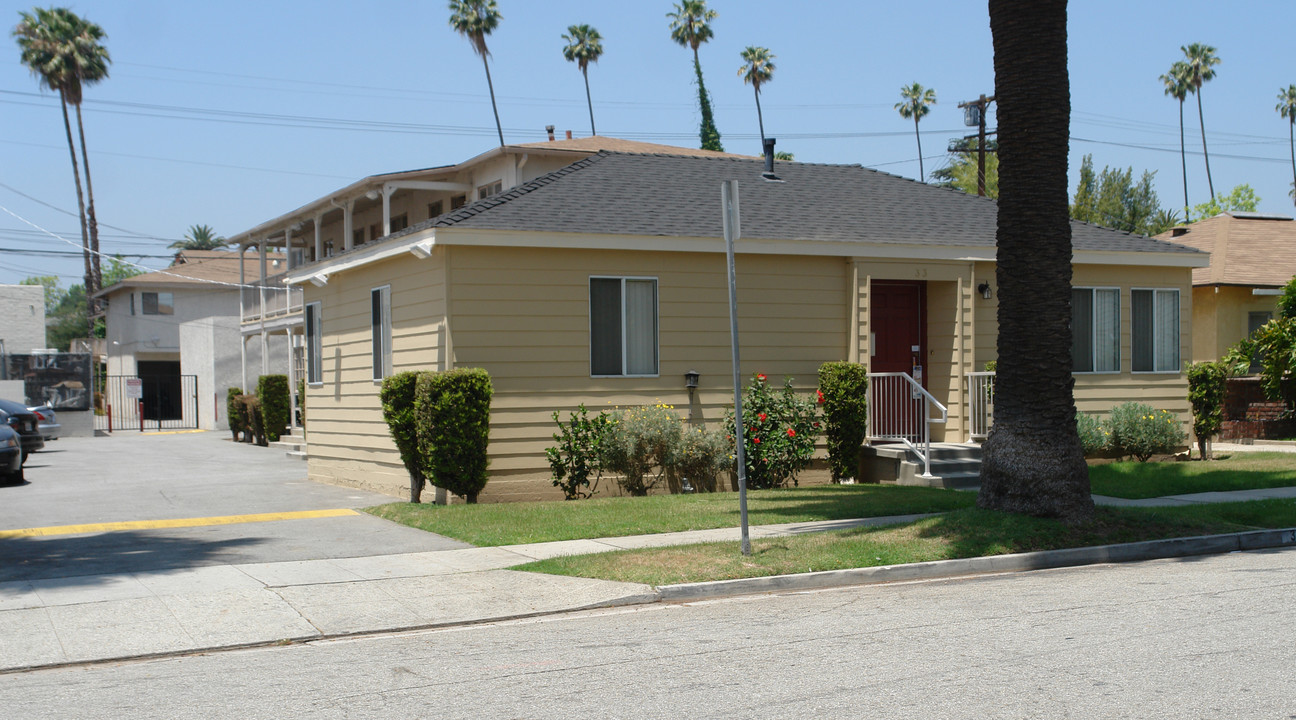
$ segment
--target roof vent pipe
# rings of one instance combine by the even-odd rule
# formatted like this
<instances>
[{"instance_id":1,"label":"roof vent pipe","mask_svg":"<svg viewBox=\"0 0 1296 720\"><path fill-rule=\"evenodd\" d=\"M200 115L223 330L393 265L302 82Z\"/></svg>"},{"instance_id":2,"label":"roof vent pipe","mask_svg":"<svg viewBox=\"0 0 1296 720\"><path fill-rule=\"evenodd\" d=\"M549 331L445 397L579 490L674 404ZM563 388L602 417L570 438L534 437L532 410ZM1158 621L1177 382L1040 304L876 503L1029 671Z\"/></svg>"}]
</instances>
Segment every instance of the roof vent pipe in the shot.
<instances>
[{"instance_id":1,"label":"roof vent pipe","mask_svg":"<svg viewBox=\"0 0 1296 720\"><path fill-rule=\"evenodd\" d=\"M555 141L555 125L546 125L545 128L548 137L548 141L551 142Z\"/></svg>"},{"instance_id":2,"label":"roof vent pipe","mask_svg":"<svg viewBox=\"0 0 1296 720\"><path fill-rule=\"evenodd\" d=\"M566 138L567 140L571 140L573 138L571 130L566 130Z\"/></svg>"},{"instance_id":3,"label":"roof vent pipe","mask_svg":"<svg viewBox=\"0 0 1296 720\"><path fill-rule=\"evenodd\" d=\"M768 181L782 181L774 172L775 138L764 138L764 171L761 177Z\"/></svg>"}]
</instances>

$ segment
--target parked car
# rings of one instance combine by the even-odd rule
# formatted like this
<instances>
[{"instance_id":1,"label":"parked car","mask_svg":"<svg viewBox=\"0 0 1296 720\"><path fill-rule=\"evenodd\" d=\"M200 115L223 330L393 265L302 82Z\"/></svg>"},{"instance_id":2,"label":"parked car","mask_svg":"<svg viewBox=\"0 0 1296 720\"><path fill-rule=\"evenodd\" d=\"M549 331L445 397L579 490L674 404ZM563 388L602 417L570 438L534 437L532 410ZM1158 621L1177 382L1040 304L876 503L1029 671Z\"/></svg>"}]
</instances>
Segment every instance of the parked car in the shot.
<instances>
[{"instance_id":1,"label":"parked car","mask_svg":"<svg viewBox=\"0 0 1296 720\"><path fill-rule=\"evenodd\" d=\"M28 409L37 415L39 424L38 426L43 439L47 442L58 439L61 432L61 427L54 409L48 405L40 405L38 406L29 406Z\"/></svg>"},{"instance_id":2,"label":"parked car","mask_svg":"<svg viewBox=\"0 0 1296 720\"><path fill-rule=\"evenodd\" d=\"M44 440L39 429L39 420L36 414L29 411L25 405L12 401L0 399L0 414L7 425L19 434L22 448L22 460L24 464L28 455L44 447Z\"/></svg>"},{"instance_id":3,"label":"parked car","mask_svg":"<svg viewBox=\"0 0 1296 720\"><path fill-rule=\"evenodd\" d=\"M22 463L24 454L22 450L20 436L10 427L6 424L0 424L0 484L21 484L24 480L24 475Z\"/></svg>"}]
</instances>

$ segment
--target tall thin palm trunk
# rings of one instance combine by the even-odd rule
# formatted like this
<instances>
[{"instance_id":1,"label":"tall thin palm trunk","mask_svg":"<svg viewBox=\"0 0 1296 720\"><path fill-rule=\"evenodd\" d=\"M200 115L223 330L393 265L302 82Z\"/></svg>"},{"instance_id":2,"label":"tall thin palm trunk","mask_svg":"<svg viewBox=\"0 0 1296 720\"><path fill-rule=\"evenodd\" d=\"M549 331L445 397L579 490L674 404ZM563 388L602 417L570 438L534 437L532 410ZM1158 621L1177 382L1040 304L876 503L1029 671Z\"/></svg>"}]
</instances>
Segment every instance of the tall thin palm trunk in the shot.
<instances>
[{"instance_id":1,"label":"tall thin palm trunk","mask_svg":"<svg viewBox=\"0 0 1296 720\"><path fill-rule=\"evenodd\" d=\"M501 125L498 113L495 96L493 90L493 84L486 55L482 52L482 57L488 84L488 89L490 94L494 116L497 126L500 146L503 147L505 143L503 138Z\"/></svg>"},{"instance_id":2,"label":"tall thin palm trunk","mask_svg":"<svg viewBox=\"0 0 1296 720\"><path fill-rule=\"evenodd\" d=\"M1179 112L1181 144L1181 160L1183 179L1184 205L1185 212L1184 223L1191 222L1186 170L1186 153L1183 110L1183 100L1179 99Z\"/></svg>"},{"instance_id":3,"label":"tall thin palm trunk","mask_svg":"<svg viewBox=\"0 0 1296 720\"><path fill-rule=\"evenodd\" d=\"M995 386L995 423L985 443L978 505L987 508L1081 522L1094 514L1087 469L1077 431L1073 391L1071 315L1072 246L1068 207L1067 166L1070 107L1065 0L989 0L989 10L994 49L995 84L999 126L1000 189L997 220L998 362Z\"/></svg>"},{"instance_id":4,"label":"tall thin palm trunk","mask_svg":"<svg viewBox=\"0 0 1296 720\"><path fill-rule=\"evenodd\" d=\"M917 142L918 154L918 158L920 166L920 180L925 183L925 173L923 163L923 157L921 147L921 142L919 130L919 121L920 119L917 113L914 113L915 135Z\"/></svg>"},{"instance_id":5,"label":"tall thin palm trunk","mask_svg":"<svg viewBox=\"0 0 1296 720\"><path fill-rule=\"evenodd\" d=\"M592 107L592 101L588 79L587 68L582 68L582 73L584 77L585 88L587 95L587 102L591 124L591 135L597 135Z\"/></svg>"},{"instance_id":6,"label":"tall thin palm trunk","mask_svg":"<svg viewBox=\"0 0 1296 720\"><path fill-rule=\"evenodd\" d=\"M755 98L758 115L758 123L760 131L761 141L762 151L765 146L765 134L763 128L763 117L759 97L759 86L755 86Z\"/></svg>"},{"instance_id":7,"label":"tall thin palm trunk","mask_svg":"<svg viewBox=\"0 0 1296 720\"><path fill-rule=\"evenodd\" d=\"M1199 116L1199 123L1201 130L1206 171L1211 199L1213 202L1215 198L1211 173L1209 163L1209 157L1207 148L1206 135L1204 127L1204 119L1202 111L1201 96L1201 88L1199 87L1196 93Z\"/></svg>"},{"instance_id":8,"label":"tall thin palm trunk","mask_svg":"<svg viewBox=\"0 0 1296 720\"><path fill-rule=\"evenodd\" d=\"M1293 113L1289 127L1289 146L1291 147L1293 176L1293 193L1296 193L1296 137L1294 137L1294 131L1296 131L1296 113ZM1296 199L1296 194L1292 194L1295 201Z\"/></svg>"},{"instance_id":9,"label":"tall thin palm trunk","mask_svg":"<svg viewBox=\"0 0 1296 720\"><path fill-rule=\"evenodd\" d=\"M87 321L88 337L93 337L94 322L93 315L90 305L90 291L93 281L93 275L84 198L80 177L80 171L65 97L60 90L60 98L66 134L73 171L77 197L79 217L83 246L84 274L84 288L86 288L87 308Z\"/></svg>"},{"instance_id":10,"label":"tall thin palm trunk","mask_svg":"<svg viewBox=\"0 0 1296 720\"><path fill-rule=\"evenodd\" d=\"M85 172L86 192L87 198L86 219L89 237L90 256L92 273L94 285L93 291L87 293L88 298L92 293L102 289L101 259L98 236L98 229L96 217L90 167L86 147L81 108L79 104L75 106L83 167ZM93 300L87 300L93 305Z\"/></svg>"}]
</instances>

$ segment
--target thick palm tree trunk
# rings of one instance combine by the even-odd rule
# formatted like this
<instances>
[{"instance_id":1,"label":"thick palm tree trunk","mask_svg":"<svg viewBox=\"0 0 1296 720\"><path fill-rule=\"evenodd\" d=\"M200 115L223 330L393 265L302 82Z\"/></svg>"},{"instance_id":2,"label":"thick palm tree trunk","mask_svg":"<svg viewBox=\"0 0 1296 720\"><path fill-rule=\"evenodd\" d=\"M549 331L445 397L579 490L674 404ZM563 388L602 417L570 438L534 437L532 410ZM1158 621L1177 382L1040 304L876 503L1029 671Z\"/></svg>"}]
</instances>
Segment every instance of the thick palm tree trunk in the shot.
<instances>
[{"instance_id":1,"label":"thick palm tree trunk","mask_svg":"<svg viewBox=\"0 0 1296 720\"><path fill-rule=\"evenodd\" d=\"M90 289L93 283L93 274L84 200L75 146L72 134L70 120L64 96L60 90L60 97L65 129L72 165L77 196L79 217L83 246L84 274L83 287L86 288L88 337L94 337L94 322L91 307Z\"/></svg>"},{"instance_id":2,"label":"thick palm tree trunk","mask_svg":"<svg viewBox=\"0 0 1296 720\"><path fill-rule=\"evenodd\" d=\"M923 164L923 157L921 147L921 141L919 131L919 120L916 111L914 116L915 130L915 135L917 143L918 153L918 158L920 166L920 181L925 183L925 172Z\"/></svg>"},{"instance_id":3,"label":"thick palm tree trunk","mask_svg":"<svg viewBox=\"0 0 1296 720\"><path fill-rule=\"evenodd\" d=\"M761 107L759 100L759 86L755 86L755 100L758 113L758 123L760 132L762 152L765 146L765 134L763 128L763 117Z\"/></svg>"},{"instance_id":4,"label":"thick palm tree trunk","mask_svg":"<svg viewBox=\"0 0 1296 720\"><path fill-rule=\"evenodd\" d=\"M587 69L582 67L582 72L584 79L585 87L587 95L587 104L589 111L591 126L591 136L597 135L592 107L592 101L588 79Z\"/></svg>"},{"instance_id":5,"label":"thick palm tree trunk","mask_svg":"<svg viewBox=\"0 0 1296 720\"><path fill-rule=\"evenodd\" d=\"M996 275L999 286L997 375L995 385L995 423L985 443L978 506L1080 522L1093 514L1088 475L1076 428L1071 355L1071 232L1068 209L1067 164L1070 113L1065 0L990 0L999 127L999 186Z\"/></svg>"},{"instance_id":6,"label":"thick palm tree trunk","mask_svg":"<svg viewBox=\"0 0 1296 720\"><path fill-rule=\"evenodd\" d=\"M1187 182L1186 167L1186 153L1183 110L1183 100L1180 99L1179 112L1181 143L1181 160L1183 179L1184 205L1185 212L1184 221L1186 223L1191 221Z\"/></svg>"},{"instance_id":7,"label":"thick palm tree trunk","mask_svg":"<svg viewBox=\"0 0 1296 720\"><path fill-rule=\"evenodd\" d=\"M80 142L82 161L85 172L86 191L87 199L86 218L89 240L91 267L94 286L93 291L86 294L88 298L92 293L102 289L101 258L98 237L98 229L96 217L90 167L86 147L81 107L78 103L75 107L78 124L78 133ZM93 306L95 301L90 299L89 303Z\"/></svg>"},{"instance_id":8,"label":"thick palm tree trunk","mask_svg":"<svg viewBox=\"0 0 1296 720\"><path fill-rule=\"evenodd\" d=\"M1212 178L1209 163L1209 158L1207 146L1206 135L1204 127L1204 119L1200 95L1201 88L1198 88L1196 93L1199 116L1199 124L1201 128L1201 132L1203 145L1203 151L1206 171L1211 200L1214 201L1215 197Z\"/></svg>"},{"instance_id":9,"label":"thick palm tree trunk","mask_svg":"<svg viewBox=\"0 0 1296 720\"><path fill-rule=\"evenodd\" d=\"M493 90L493 85L488 62L487 57L483 52L482 57L489 89L495 121L496 123L500 146L503 147L505 143L502 134L502 127L498 113L495 96Z\"/></svg>"}]
</instances>

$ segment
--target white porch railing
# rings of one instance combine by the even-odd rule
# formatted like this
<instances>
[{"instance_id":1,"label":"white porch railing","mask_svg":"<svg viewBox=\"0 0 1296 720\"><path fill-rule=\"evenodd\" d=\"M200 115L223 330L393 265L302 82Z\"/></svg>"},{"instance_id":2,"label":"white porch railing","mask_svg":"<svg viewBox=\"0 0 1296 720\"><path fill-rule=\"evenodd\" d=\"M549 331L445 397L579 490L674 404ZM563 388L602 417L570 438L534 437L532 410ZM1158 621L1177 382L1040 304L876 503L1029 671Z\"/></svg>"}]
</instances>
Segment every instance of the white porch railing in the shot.
<instances>
[{"instance_id":1,"label":"white porch railing","mask_svg":"<svg viewBox=\"0 0 1296 720\"><path fill-rule=\"evenodd\" d=\"M930 444L930 423L946 423L948 415L947 408L929 393L907 373L901 372L869 373L868 439L901 441L924 462L923 477L931 477L930 470L931 449ZM933 417L933 408L939 412L939 418Z\"/></svg>"},{"instance_id":2,"label":"white porch railing","mask_svg":"<svg viewBox=\"0 0 1296 720\"><path fill-rule=\"evenodd\" d=\"M243 287L243 323L254 322L279 316L302 312L303 292L300 287L287 287L282 282L285 273L267 277L264 283L254 279L247 282L251 287ZM261 302L263 291L265 300L264 309Z\"/></svg>"},{"instance_id":3,"label":"white porch railing","mask_svg":"<svg viewBox=\"0 0 1296 720\"><path fill-rule=\"evenodd\" d=\"M995 372L991 371L966 373L968 388L967 397L967 414L969 426L969 435L971 440L984 440L993 424L994 408L994 384Z\"/></svg>"}]
</instances>

